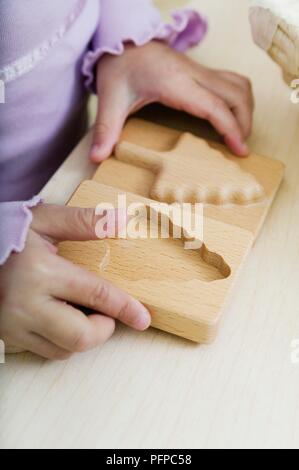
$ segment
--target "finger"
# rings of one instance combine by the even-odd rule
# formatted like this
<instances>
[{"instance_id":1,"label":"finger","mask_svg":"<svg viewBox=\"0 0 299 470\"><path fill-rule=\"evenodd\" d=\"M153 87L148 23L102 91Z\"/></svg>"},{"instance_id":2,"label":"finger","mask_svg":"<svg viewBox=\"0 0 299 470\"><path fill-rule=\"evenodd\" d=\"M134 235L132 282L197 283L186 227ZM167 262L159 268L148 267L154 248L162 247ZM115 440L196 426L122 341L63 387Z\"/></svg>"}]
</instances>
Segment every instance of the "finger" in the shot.
<instances>
[{"instance_id":1,"label":"finger","mask_svg":"<svg viewBox=\"0 0 299 470\"><path fill-rule=\"evenodd\" d=\"M111 318L99 314L87 316L77 309L67 304L57 300L54 300L47 303L44 311L39 312L34 329L35 332L46 338L52 343L65 350L72 352L83 352L94 348L103 344L111 337L114 332L115 326L115 321Z\"/></svg>"},{"instance_id":2,"label":"finger","mask_svg":"<svg viewBox=\"0 0 299 470\"><path fill-rule=\"evenodd\" d=\"M31 333L24 337L24 347L26 350L38 355L46 359L55 360L66 360L70 358L71 352L64 349L54 344L43 337L38 335L39 334Z\"/></svg>"},{"instance_id":3,"label":"finger","mask_svg":"<svg viewBox=\"0 0 299 470\"><path fill-rule=\"evenodd\" d=\"M214 74L205 85L208 90L215 93L228 104L229 107L233 112L242 131L243 138L245 139L250 135L252 128L252 124L254 105L254 101L251 86L249 81L231 77L224 78L222 74L218 76ZM202 85L199 80L200 87Z\"/></svg>"},{"instance_id":4,"label":"finger","mask_svg":"<svg viewBox=\"0 0 299 470\"><path fill-rule=\"evenodd\" d=\"M78 208L44 204L46 205L40 205L33 209L34 216L31 228L41 235L45 235L58 241L67 240L82 241L99 239L99 233L97 229L99 222L104 222L107 229L105 233L107 237L114 237L126 226L127 218L125 210L112 210L102 211L97 215L95 209L90 208Z\"/></svg>"},{"instance_id":5,"label":"finger","mask_svg":"<svg viewBox=\"0 0 299 470\"><path fill-rule=\"evenodd\" d=\"M217 76L229 82L239 89L240 89L246 94L251 106L252 110L254 110L255 104L255 103L251 81L245 77L236 73L228 71L220 71Z\"/></svg>"},{"instance_id":6,"label":"finger","mask_svg":"<svg viewBox=\"0 0 299 470\"><path fill-rule=\"evenodd\" d=\"M138 301L126 293L114 286L108 281L99 277L95 274L81 268L62 258L57 257L55 264L55 285L52 286L51 293L54 297L65 300L74 304L80 305L101 313L118 320L127 325L137 330L144 330L150 326L151 318L147 309Z\"/></svg>"},{"instance_id":7,"label":"finger","mask_svg":"<svg viewBox=\"0 0 299 470\"><path fill-rule=\"evenodd\" d=\"M246 90L246 89L250 91L253 100L254 102L254 98L252 92L252 85L250 80L245 77L234 72L222 70L218 72L218 76L234 84L238 87L240 87Z\"/></svg>"},{"instance_id":8,"label":"finger","mask_svg":"<svg viewBox=\"0 0 299 470\"><path fill-rule=\"evenodd\" d=\"M93 140L90 155L93 162L101 162L110 156L118 140L127 117L129 113L129 94L125 85L113 81L108 85L99 89L98 106L97 118L94 127Z\"/></svg>"},{"instance_id":9,"label":"finger","mask_svg":"<svg viewBox=\"0 0 299 470\"><path fill-rule=\"evenodd\" d=\"M229 147L236 155L244 156L248 154L248 148L243 138L241 129L236 118L225 102L218 96L203 88L200 88L195 82L192 86L190 83L181 92L176 89L169 88L163 98L164 104L169 105L177 109L185 111L199 118L208 120L219 133L223 136L225 141Z\"/></svg>"}]
</instances>

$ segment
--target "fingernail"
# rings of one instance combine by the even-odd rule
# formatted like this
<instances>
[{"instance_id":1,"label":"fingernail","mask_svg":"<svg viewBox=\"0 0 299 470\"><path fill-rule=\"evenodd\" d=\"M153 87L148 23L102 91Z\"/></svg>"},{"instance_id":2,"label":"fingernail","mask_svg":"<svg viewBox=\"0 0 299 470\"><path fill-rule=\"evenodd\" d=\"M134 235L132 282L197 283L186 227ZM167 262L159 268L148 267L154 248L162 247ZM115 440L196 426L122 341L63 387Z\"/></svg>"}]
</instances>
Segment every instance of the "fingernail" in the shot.
<instances>
[{"instance_id":1,"label":"fingernail","mask_svg":"<svg viewBox=\"0 0 299 470\"><path fill-rule=\"evenodd\" d=\"M246 156L249 154L249 149L248 145L244 142L241 142L240 145L241 150L243 155Z\"/></svg>"},{"instance_id":2,"label":"fingernail","mask_svg":"<svg viewBox=\"0 0 299 470\"><path fill-rule=\"evenodd\" d=\"M96 155L98 154L100 150L100 146L98 145L93 145L91 148L91 153L92 155Z\"/></svg>"},{"instance_id":3,"label":"fingernail","mask_svg":"<svg viewBox=\"0 0 299 470\"><path fill-rule=\"evenodd\" d=\"M249 153L249 149L247 144L238 138L229 136L228 135L225 139L226 146L227 145L236 155L241 156L247 156Z\"/></svg>"},{"instance_id":4,"label":"fingernail","mask_svg":"<svg viewBox=\"0 0 299 470\"><path fill-rule=\"evenodd\" d=\"M145 330L150 326L151 322L151 316L149 312L143 305L138 302L139 304L139 315L136 327L138 330L143 331Z\"/></svg>"},{"instance_id":5,"label":"fingernail","mask_svg":"<svg viewBox=\"0 0 299 470\"><path fill-rule=\"evenodd\" d=\"M94 145L91 147L90 154L91 158L98 162L103 160L102 153L102 149L100 145Z\"/></svg>"}]
</instances>

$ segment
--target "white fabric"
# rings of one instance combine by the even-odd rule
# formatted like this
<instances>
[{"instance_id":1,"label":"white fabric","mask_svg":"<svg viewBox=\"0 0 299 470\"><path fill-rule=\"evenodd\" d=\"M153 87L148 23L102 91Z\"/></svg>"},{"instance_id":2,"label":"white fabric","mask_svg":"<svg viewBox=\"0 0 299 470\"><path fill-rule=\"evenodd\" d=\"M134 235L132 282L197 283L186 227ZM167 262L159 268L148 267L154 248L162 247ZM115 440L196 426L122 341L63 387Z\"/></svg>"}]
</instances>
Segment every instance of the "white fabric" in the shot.
<instances>
[{"instance_id":1,"label":"white fabric","mask_svg":"<svg viewBox=\"0 0 299 470\"><path fill-rule=\"evenodd\" d=\"M288 23L299 27L299 0L252 0L251 2L252 6L259 6L270 10L277 16L283 19Z\"/></svg>"}]
</instances>

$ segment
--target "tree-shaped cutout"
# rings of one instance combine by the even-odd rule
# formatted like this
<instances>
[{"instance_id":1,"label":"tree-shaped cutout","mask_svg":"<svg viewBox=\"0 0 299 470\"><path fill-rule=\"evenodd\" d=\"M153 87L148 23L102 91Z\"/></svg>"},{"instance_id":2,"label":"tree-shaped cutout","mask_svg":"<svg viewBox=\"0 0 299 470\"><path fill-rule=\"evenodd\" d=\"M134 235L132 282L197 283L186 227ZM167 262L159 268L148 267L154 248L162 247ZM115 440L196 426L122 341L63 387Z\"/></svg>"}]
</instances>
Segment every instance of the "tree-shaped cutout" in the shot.
<instances>
[{"instance_id":1,"label":"tree-shaped cutout","mask_svg":"<svg viewBox=\"0 0 299 470\"><path fill-rule=\"evenodd\" d=\"M265 190L253 175L241 169L237 163L228 159L222 152L211 147L207 142L188 133L183 133L179 139L176 145L171 151L161 152L142 147L138 145L124 141L120 142L116 148L115 154L117 159L138 166L150 169L157 175L149 196L159 201L170 203L175 202L196 202L221 205L230 204L249 204L261 201L265 198Z\"/></svg>"},{"instance_id":2,"label":"tree-shaped cutout","mask_svg":"<svg viewBox=\"0 0 299 470\"><path fill-rule=\"evenodd\" d=\"M144 280L158 282L166 280L176 282L190 281L196 279L207 282L224 279L230 276L231 270L221 255L209 250L205 243L187 229L183 229L182 224L175 223L172 215L163 212L162 206L159 210L148 207L141 206L142 209L136 217L131 219L129 223L136 227L138 232L130 230L124 239L117 238L107 239L102 243L94 242L99 244L98 254L101 253L100 270L103 275L107 274L114 280L118 279L120 272L119 266L121 266L121 276L125 276L129 281L139 281ZM156 212L157 218L151 219L152 214Z\"/></svg>"}]
</instances>

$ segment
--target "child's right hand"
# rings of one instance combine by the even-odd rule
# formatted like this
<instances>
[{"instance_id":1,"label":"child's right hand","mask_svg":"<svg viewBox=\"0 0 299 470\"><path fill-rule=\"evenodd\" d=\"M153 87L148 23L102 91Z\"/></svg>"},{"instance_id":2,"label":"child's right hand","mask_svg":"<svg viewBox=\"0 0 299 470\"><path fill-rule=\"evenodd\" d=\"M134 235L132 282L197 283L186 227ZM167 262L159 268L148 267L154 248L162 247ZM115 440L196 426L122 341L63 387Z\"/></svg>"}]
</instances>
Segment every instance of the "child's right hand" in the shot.
<instances>
[{"instance_id":1,"label":"child's right hand","mask_svg":"<svg viewBox=\"0 0 299 470\"><path fill-rule=\"evenodd\" d=\"M96 218L92 209L82 209L45 205L41 205L33 209L34 217L24 250L18 254L12 254L4 266L0 267L0 338L5 341L6 352L30 351L48 359L66 359L74 352L82 352L102 344L110 338L114 331L116 319L138 330L145 330L150 324L150 314L142 304L106 281L64 259L57 254L57 248L48 240L87 240L96 239L95 230ZM94 311L93 315L87 316L70 304L82 305Z\"/></svg>"}]
</instances>

